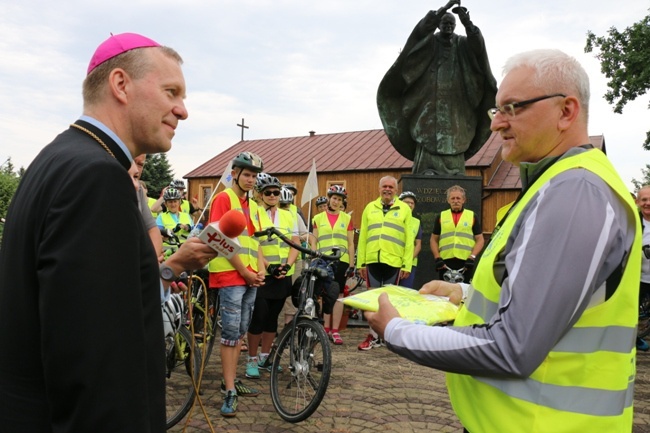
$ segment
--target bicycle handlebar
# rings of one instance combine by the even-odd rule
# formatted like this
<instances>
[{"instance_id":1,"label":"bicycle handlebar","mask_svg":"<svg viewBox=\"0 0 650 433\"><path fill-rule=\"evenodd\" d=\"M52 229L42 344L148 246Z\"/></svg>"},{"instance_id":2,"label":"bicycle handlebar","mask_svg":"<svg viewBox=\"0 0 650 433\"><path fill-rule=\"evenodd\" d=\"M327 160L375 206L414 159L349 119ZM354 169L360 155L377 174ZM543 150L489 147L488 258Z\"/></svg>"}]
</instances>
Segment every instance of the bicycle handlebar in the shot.
<instances>
[{"instance_id":1,"label":"bicycle handlebar","mask_svg":"<svg viewBox=\"0 0 650 433\"><path fill-rule=\"evenodd\" d=\"M277 235L282 241L289 245L293 248L306 254L313 257L321 258L328 261L335 261L340 259L342 255L342 251L337 248L333 248L333 255L327 255L320 252L316 251L306 248L299 244L295 243L288 238L281 232L275 227L269 227L265 229L254 233L253 236L257 237L268 236L270 240L273 235Z\"/></svg>"}]
</instances>

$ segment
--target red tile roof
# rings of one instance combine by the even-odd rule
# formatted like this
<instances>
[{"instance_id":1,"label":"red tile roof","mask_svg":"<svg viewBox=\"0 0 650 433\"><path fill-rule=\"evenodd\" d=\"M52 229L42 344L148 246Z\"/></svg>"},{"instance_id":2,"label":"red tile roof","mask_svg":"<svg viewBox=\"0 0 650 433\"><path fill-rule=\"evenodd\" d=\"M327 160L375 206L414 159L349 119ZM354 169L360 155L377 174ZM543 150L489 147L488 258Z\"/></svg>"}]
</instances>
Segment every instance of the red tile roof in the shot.
<instances>
[{"instance_id":1,"label":"red tile roof","mask_svg":"<svg viewBox=\"0 0 650 433\"><path fill-rule=\"evenodd\" d=\"M225 151L185 175L184 178L213 177L221 176L227 163L239 153L245 151L250 151L259 155L264 162L264 170L275 174L292 173L308 173L315 158L318 172L340 172L362 170L382 170L388 168L409 170L413 163L401 156L393 147L382 129L341 133L318 134L296 137L240 141ZM289 159L292 164L286 164Z\"/></svg>"},{"instance_id":2,"label":"red tile roof","mask_svg":"<svg viewBox=\"0 0 650 433\"><path fill-rule=\"evenodd\" d=\"M324 134L311 134L307 136L240 141L225 151L217 155L184 176L186 178L220 177L227 163L239 153L245 151L251 151L263 158L265 171L279 175L285 173L307 173L311 170L312 158L316 160L318 172L345 172L349 171L397 169L409 170L412 166L412 162L404 158L395 150L382 129L351 132ZM466 166L491 171L492 175L487 181L486 189L520 189L521 185L518 168L508 162L501 160L501 149L502 139L498 133L492 133L485 145L471 158L466 162ZM605 150L604 136L590 136L591 145ZM287 160L291 160L291 164L286 164Z\"/></svg>"}]
</instances>

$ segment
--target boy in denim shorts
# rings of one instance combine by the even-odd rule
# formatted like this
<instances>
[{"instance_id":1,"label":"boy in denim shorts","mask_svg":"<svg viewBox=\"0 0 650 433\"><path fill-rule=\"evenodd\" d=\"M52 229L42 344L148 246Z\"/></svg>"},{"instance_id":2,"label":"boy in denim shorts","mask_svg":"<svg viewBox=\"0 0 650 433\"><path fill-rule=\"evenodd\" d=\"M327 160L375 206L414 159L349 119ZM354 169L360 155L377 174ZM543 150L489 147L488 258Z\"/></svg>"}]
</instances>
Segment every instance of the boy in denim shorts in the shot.
<instances>
[{"instance_id":1,"label":"boy in denim shorts","mask_svg":"<svg viewBox=\"0 0 650 433\"><path fill-rule=\"evenodd\" d=\"M254 187L258 173L262 171L264 165L258 155L248 152L242 152L233 160L232 169L233 183L231 187L217 194L212 204L210 214L210 222L219 221L224 213L232 209L240 211L246 216L247 227L237 239L241 245L241 250L232 258L218 257L212 260L209 265L210 276L209 281L210 289L219 289L220 311L222 322L222 331L220 346L223 378L221 388L226 395L221 410L222 417L234 417L237 411L238 395L255 396L259 394L258 390L246 386L236 379L236 372L241 346L241 339L247 332L251 319L256 296L257 287L264 284L265 271L261 249L257 238L253 237L253 233L271 225L263 209L259 210L255 202L248 197L248 192Z\"/></svg>"}]
</instances>

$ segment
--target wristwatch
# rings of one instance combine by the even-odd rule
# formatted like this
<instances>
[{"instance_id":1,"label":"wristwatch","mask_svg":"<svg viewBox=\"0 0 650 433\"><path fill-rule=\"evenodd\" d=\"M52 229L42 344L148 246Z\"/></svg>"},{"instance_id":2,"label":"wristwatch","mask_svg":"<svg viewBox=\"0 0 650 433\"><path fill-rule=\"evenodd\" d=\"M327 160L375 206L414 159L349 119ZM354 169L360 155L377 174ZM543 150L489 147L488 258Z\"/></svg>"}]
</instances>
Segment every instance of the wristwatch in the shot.
<instances>
[{"instance_id":1,"label":"wristwatch","mask_svg":"<svg viewBox=\"0 0 650 433\"><path fill-rule=\"evenodd\" d=\"M161 264L159 268L160 272L160 275L163 280L168 282L172 282L177 281L178 277L170 267L164 263L162 264Z\"/></svg>"}]
</instances>

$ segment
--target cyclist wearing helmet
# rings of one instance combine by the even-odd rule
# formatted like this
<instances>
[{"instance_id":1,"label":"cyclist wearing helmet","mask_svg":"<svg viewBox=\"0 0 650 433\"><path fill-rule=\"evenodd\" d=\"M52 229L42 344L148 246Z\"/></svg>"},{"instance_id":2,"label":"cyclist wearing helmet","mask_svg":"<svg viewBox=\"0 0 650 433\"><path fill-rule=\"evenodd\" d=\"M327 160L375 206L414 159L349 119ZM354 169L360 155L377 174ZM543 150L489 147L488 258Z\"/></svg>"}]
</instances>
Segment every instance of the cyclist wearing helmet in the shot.
<instances>
[{"instance_id":1,"label":"cyclist wearing helmet","mask_svg":"<svg viewBox=\"0 0 650 433\"><path fill-rule=\"evenodd\" d=\"M450 205L450 209L443 211L436 220L430 241L431 248L435 261L436 270L438 271L440 280L444 280L444 274L449 268L457 270L465 269L463 276L468 283L473 273L475 259L484 246L484 241L480 221L471 210L463 208L466 201L465 190L457 184L447 189L447 201Z\"/></svg>"},{"instance_id":2,"label":"cyclist wearing helmet","mask_svg":"<svg viewBox=\"0 0 650 433\"><path fill-rule=\"evenodd\" d=\"M313 231L314 237L311 241L313 249L329 254L334 247L341 249L344 253L336 265L335 274L335 280L339 286L339 298L342 298L346 280L346 275L355 251L354 242L354 229L350 215L342 211L343 201L348 197L345 188L339 185L334 185L326 192L329 199L327 210L314 216L313 221ZM332 314L324 314L325 330L331 338L334 344L341 345L343 341L339 333L339 328L344 306L341 302L336 302Z\"/></svg>"},{"instance_id":3,"label":"cyclist wearing helmet","mask_svg":"<svg viewBox=\"0 0 650 433\"><path fill-rule=\"evenodd\" d=\"M316 200L316 214L326 211L328 206L328 198L324 196L318 196Z\"/></svg>"},{"instance_id":4,"label":"cyclist wearing helmet","mask_svg":"<svg viewBox=\"0 0 650 433\"><path fill-rule=\"evenodd\" d=\"M421 245L422 231L419 219L413 216L409 227L415 235L415 239L413 255L413 261L410 276L400 282L400 286L412 288L414 283L416 269L418 261L418 255L421 250ZM412 212L413 212L417 202L417 197L412 191L405 191L400 194L399 199L405 203L410 207Z\"/></svg>"},{"instance_id":5,"label":"cyclist wearing helmet","mask_svg":"<svg viewBox=\"0 0 650 433\"><path fill-rule=\"evenodd\" d=\"M163 197L167 211L159 214L156 221L158 228L162 230L171 230L178 238L180 244L184 243L187 239L193 227L193 223L190 215L180 210L181 192L174 188L167 188L164 193ZM163 249L166 251L173 251L180 246L170 242L170 238L163 238Z\"/></svg>"},{"instance_id":6,"label":"cyclist wearing helmet","mask_svg":"<svg viewBox=\"0 0 650 433\"><path fill-rule=\"evenodd\" d=\"M210 289L218 289L222 322L222 330L220 342L222 373L222 389L226 394L221 410L222 417L232 417L236 415L238 396L255 396L259 394L258 390L246 386L236 378L237 363L240 353L242 340L250 325L258 287L264 284L265 273L263 252L257 238L253 237L253 233L271 225L263 208L258 207L254 200L249 200L249 192L255 187L257 176L263 169L263 163L259 156L249 152L242 152L234 158L232 165L232 186L218 193L211 204L209 223L219 221L226 212L232 209L242 212L246 217L247 225L243 233L236 237L242 248L233 258L218 257L210 261L209 268L210 273L209 284Z\"/></svg>"},{"instance_id":7,"label":"cyclist wearing helmet","mask_svg":"<svg viewBox=\"0 0 650 433\"><path fill-rule=\"evenodd\" d=\"M162 190L160 198L150 206L153 212L166 212L163 195L168 188L175 188L181 192L180 210L192 216L202 210L194 206L198 204L197 198L192 198L191 202L186 199L186 189L185 182L181 179L176 179L171 181L169 185Z\"/></svg>"},{"instance_id":8,"label":"cyclist wearing helmet","mask_svg":"<svg viewBox=\"0 0 650 433\"><path fill-rule=\"evenodd\" d=\"M260 241L265 261L266 273L264 285L258 288L251 322L248 331L249 354L245 374L247 378L260 379L259 367L264 365L269 354L278 329L278 319L287 298L291 292L291 276L295 270L293 266L297 260L299 251L290 247L275 236L272 240L265 239ZM276 177L261 172L257 180L256 189L262 201L262 206L265 210L271 222L294 242L299 243L297 219L290 211L278 208L282 185ZM261 342L261 350L258 357L258 350Z\"/></svg>"}]
</instances>

